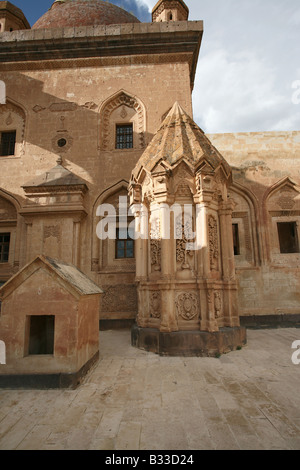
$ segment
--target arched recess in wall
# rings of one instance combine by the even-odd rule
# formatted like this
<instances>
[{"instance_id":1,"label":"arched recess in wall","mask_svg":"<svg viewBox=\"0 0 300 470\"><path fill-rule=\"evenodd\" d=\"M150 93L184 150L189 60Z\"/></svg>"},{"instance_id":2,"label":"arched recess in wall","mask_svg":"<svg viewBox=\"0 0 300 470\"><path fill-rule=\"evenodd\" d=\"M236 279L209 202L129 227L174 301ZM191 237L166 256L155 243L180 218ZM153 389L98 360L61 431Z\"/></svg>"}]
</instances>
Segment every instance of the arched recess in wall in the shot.
<instances>
[{"instance_id":1,"label":"arched recess in wall","mask_svg":"<svg viewBox=\"0 0 300 470\"><path fill-rule=\"evenodd\" d=\"M285 177L274 184L265 192L263 200L263 207L266 229L266 244L268 259L277 264L282 265L286 255L289 265L299 265L300 261L300 185L289 177Z\"/></svg>"},{"instance_id":2,"label":"arched recess in wall","mask_svg":"<svg viewBox=\"0 0 300 470\"><path fill-rule=\"evenodd\" d=\"M25 152L25 140L26 112L21 105L10 98L7 97L6 104L0 106L0 158L7 157L21 157Z\"/></svg>"},{"instance_id":3,"label":"arched recess in wall","mask_svg":"<svg viewBox=\"0 0 300 470\"><path fill-rule=\"evenodd\" d=\"M128 185L128 181L122 180L103 191L96 200L93 209L92 252L92 264L91 269L95 272L107 271L114 272L120 272L125 269L131 271L135 271L135 261L134 256L128 256L120 259L116 254L116 240L107 239L102 241L97 235L97 226L101 218L96 214L100 205L107 204L113 207L117 218L116 217L117 228L119 227L120 197L124 197L123 201L127 202L127 207L129 210ZM132 217L128 217L128 223L132 223Z\"/></svg>"},{"instance_id":4,"label":"arched recess in wall","mask_svg":"<svg viewBox=\"0 0 300 470\"><path fill-rule=\"evenodd\" d=\"M235 257L235 263L237 268L244 267L258 266L261 262L261 241L259 228L258 207L257 201L254 195L245 187L235 182L229 187L229 197L234 200L235 204L232 217Z\"/></svg>"},{"instance_id":5,"label":"arched recess in wall","mask_svg":"<svg viewBox=\"0 0 300 470\"><path fill-rule=\"evenodd\" d=\"M133 140L132 149L145 149L146 114L145 107L140 99L121 89L119 92L113 95L104 102L100 110L100 149L106 151L116 150L116 130L118 126L132 125L133 133Z\"/></svg>"},{"instance_id":6,"label":"arched recess in wall","mask_svg":"<svg viewBox=\"0 0 300 470\"><path fill-rule=\"evenodd\" d=\"M0 281L2 282L8 280L19 269L20 261L20 242L21 236L20 232L21 228L19 212L20 208L20 205L18 201L15 197L5 190L0 188L0 268Z\"/></svg>"}]
</instances>

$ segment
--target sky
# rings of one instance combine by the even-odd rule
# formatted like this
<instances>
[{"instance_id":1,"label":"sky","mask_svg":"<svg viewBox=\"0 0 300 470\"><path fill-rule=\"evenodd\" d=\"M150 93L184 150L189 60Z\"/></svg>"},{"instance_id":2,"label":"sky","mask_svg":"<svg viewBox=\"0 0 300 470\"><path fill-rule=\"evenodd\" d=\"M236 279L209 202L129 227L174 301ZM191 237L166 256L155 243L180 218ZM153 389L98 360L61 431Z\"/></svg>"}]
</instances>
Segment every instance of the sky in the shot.
<instances>
[{"instance_id":1,"label":"sky","mask_svg":"<svg viewBox=\"0 0 300 470\"><path fill-rule=\"evenodd\" d=\"M300 0L185 0L190 11L189 20L204 20L204 34L199 59L193 95L193 110L195 122L207 133L282 131L300 130ZM31 25L50 8L54 0L9 0L22 10ZM158 0L109 0L113 3L126 9L145 22L151 22L151 10Z\"/></svg>"}]
</instances>

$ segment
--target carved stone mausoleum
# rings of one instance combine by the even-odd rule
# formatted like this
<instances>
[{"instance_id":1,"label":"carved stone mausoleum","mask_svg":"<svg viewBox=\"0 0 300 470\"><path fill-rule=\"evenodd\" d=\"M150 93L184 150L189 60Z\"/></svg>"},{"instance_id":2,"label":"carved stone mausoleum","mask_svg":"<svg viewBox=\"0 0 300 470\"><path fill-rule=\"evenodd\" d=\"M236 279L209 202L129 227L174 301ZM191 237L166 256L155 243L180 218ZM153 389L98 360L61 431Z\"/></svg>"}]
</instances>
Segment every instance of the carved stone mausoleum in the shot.
<instances>
[{"instance_id":1,"label":"carved stone mausoleum","mask_svg":"<svg viewBox=\"0 0 300 470\"><path fill-rule=\"evenodd\" d=\"M200 129L176 102L135 167L129 188L133 211L136 207L136 231L143 234L146 227L144 240L141 236L136 242L136 274L139 304L137 326L133 330L133 344L163 354L182 354L213 355L240 347L246 342L245 328L240 328L234 260L232 225L232 213L234 205L228 194L228 188L232 182L232 169Z\"/></svg>"},{"instance_id":2,"label":"carved stone mausoleum","mask_svg":"<svg viewBox=\"0 0 300 470\"><path fill-rule=\"evenodd\" d=\"M192 96L197 68L201 71L199 56L203 35L203 21L189 21L189 6L182 0L159 0L154 7L149 22L143 23L130 13L109 2L100 0L56 0L45 14L31 27L22 11L10 2L0 0L0 80L6 91L5 104L0 104L0 287L39 256L44 256L75 267L103 291L97 313L101 330L107 328L132 327L132 344L163 354L213 354L241 346L245 340L245 326L278 325L294 325L300 322L300 131L205 134L194 121ZM116 213L116 229L113 237L99 238L97 230L105 215L101 208L110 206ZM122 236L122 220L118 214L124 200L136 210L127 219L126 237ZM129 228L136 223L137 233L148 234L148 238L131 238ZM17 352L26 359L28 352L25 347ZM181 218L183 206L189 207Z\"/></svg>"}]
</instances>

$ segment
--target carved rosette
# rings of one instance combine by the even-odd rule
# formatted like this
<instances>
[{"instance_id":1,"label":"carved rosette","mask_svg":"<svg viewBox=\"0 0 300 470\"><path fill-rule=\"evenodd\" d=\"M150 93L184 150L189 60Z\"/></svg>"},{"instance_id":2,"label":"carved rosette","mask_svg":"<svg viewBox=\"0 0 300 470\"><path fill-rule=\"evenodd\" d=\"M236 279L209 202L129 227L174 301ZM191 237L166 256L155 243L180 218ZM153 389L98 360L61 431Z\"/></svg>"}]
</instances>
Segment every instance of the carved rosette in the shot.
<instances>
[{"instance_id":1,"label":"carved rosette","mask_svg":"<svg viewBox=\"0 0 300 470\"><path fill-rule=\"evenodd\" d=\"M216 218L211 215L210 214L208 221L208 230L209 248L210 262L210 266L211 270L217 271L218 269L219 248L218 243L218 231L217 222Z\"/></svg>"},{"instance_id":2,"label":"carved rosette","mask_svg":"<svg viewBox=\"0 0 300 470\"><path fill-rule=\"evenodd\" d=\"M176 304L177 315L183 318L184 320L189 321L193 320L198 314L198 300L196 294L189 292L185 292L178 295L175 302Z\"/></svg>"},{"instance_id":3,"label":"carved rosette","mask_svg":"<svg viewBox=\"0 0 300 470\"><path fill-rule=\"evenodd\" d=\"M160 291L150 292L150 317L152 318L159 319L161 316L161 295Z\"/></svg>"}]
</instances>

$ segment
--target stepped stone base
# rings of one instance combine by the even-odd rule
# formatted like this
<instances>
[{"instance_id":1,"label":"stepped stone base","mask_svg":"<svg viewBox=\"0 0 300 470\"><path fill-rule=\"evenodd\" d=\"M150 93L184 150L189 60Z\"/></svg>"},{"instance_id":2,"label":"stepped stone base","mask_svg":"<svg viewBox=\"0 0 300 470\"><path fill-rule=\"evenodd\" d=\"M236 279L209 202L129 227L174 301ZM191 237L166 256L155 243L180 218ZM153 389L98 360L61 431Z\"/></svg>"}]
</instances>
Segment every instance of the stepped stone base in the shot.
<instances>
[{"instance_id":1,"label":"stepped stone base","mask_svg":"<svg viewBox=\"0 0 300 470\"><path fill-rule=\"evenodd\" d=\"M216 357L221 354L225 354L238 349L245 345L247 341L246 329L244 327L222 328L217 332L212 333L200 331L182 331L167 333L161 332L157 329L149 328L140 328L135 324L131 330L131 343L133 347L158 354L162 356L211 357Z\"/></svg>"}]
</instances>

